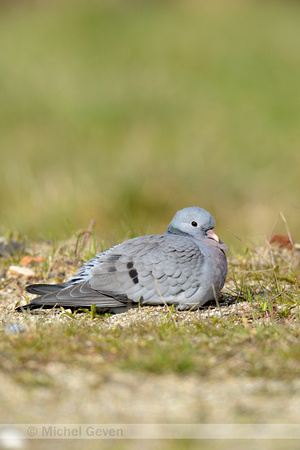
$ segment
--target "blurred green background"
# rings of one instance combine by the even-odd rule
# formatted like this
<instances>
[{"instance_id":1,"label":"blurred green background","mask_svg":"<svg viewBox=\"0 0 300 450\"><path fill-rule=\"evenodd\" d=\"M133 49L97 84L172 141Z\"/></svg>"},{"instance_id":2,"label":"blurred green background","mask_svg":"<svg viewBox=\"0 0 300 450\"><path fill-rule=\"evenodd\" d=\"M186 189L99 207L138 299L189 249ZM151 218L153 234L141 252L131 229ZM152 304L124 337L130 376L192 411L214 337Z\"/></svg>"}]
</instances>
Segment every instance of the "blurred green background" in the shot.
<instances>
[{"instance_id":1,"label":"blurred green background","mask_svg":"<svg viewBox=\"0 0 300 450\"><path fill-rule=\"evenodd\" d=\"M176 211L190 205L202 206L213 214L217 222L216 231L233 250L240 245L236 235L244 240L250 235L269 234L281 210L284 214L295 240L300 240L299 190L300 180L300 3L290 1L127 1L66 0L62 1L11 1L0 4L0 199L1 211L0 224L2 231L15 230L34 239L70 237L69 219L75 229L86 228L93 217L96 221L95 232L105 239L120 240L128 233L132 235L163 232Z\"/></svg>"}]
</instances>

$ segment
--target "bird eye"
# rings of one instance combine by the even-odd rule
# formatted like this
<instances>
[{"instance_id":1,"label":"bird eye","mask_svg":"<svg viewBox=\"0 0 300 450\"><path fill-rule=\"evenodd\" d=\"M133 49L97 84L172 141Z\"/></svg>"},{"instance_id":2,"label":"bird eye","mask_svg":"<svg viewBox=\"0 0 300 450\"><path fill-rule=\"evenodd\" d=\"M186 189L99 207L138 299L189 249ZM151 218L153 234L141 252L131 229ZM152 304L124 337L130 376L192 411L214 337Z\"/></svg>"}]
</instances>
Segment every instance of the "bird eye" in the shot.
<instances>
[{"instance_id":1,"label":"bird eye","mask_svg":"<svg viewBox=\"0 0 300 450\"><path fill-rule=\"evenodd\" d=\"M192 221L191 224L193 227L197 227L198 225L196 221Z\"/></svg>"}]
</instances>

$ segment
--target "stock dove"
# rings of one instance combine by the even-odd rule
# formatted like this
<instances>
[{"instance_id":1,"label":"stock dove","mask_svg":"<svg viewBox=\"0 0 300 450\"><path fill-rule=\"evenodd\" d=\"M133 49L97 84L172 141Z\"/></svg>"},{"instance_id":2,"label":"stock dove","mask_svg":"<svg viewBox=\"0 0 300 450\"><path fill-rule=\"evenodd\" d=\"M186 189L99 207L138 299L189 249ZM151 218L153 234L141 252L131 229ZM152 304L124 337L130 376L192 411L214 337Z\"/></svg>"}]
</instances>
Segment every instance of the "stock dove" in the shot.
<instances>
[{"instance_id":1,"label":"stock dove","mask_svg":"<svg viewBox=\"0 0 300 450\"><path fill-rule=\"evenodd\" d=\"M137 237L117 245L86 262L79 271L66 282L58 284L37 284L26 286L27 292L39 295L25 306L19 306L17 310L59 307L69 308L76 310L94 305L98 313L119 313L138 306L172 304L181 310L195 309L216 297L224 285L227 273L227 259L225 253L227 248L212 230L216 224L210 213L199 207L188 207L177 212L163 235L152 235Z\"/></svg>"}]
</instances>

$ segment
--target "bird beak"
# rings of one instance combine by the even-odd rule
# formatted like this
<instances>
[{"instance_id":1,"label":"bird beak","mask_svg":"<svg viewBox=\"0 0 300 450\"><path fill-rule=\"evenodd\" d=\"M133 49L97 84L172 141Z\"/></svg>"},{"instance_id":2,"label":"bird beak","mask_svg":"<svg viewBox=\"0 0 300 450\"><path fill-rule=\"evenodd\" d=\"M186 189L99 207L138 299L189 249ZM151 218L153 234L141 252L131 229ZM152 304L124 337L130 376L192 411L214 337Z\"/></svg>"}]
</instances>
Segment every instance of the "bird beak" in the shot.
<instances>
[{"instance_id":1,"label":"bird beak","mask_svg":"<svg viewBox=\"0 0 300 450\"><path fill-rule=\"evenodd\" d=\"M220 242L220 240L218 236L211 230L207 230L209 231L206 231L206 234L211 238L218 242Z\"/></svg>"}]
</instances>

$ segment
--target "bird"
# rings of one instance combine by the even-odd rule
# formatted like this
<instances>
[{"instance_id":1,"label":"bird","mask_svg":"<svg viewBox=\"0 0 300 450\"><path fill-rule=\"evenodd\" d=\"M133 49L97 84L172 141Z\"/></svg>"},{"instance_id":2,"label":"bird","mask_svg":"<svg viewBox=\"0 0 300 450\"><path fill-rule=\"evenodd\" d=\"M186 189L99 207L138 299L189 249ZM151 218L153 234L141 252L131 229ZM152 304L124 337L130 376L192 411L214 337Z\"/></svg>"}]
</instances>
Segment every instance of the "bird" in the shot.
<instances>
[{"instance_id":1,"label":"bird","mask_svg":"<svg viewBox=\"0 0 300 450\"><path fill-rule=\"evenodd\" d=\"M164 234L135 237L98 254L82 266L78 271L65 282L57 284L33 284L26 287L27 292L38 295L30 303L17 308L18 311L60 307L74 311L94 307L98 314L108 313L115 314L124 312L130 309L144 306L173 305L179 310L195 310L209 301L216 299L224 285L227 274L227 247L214 232L215 221L211 214L202 208L193 206L177 211Z\"/></svg>"}]
</instances>

